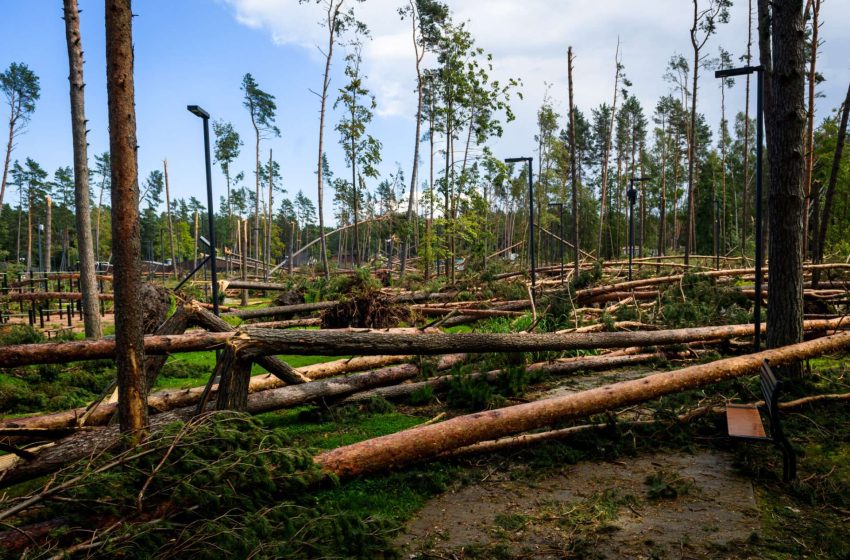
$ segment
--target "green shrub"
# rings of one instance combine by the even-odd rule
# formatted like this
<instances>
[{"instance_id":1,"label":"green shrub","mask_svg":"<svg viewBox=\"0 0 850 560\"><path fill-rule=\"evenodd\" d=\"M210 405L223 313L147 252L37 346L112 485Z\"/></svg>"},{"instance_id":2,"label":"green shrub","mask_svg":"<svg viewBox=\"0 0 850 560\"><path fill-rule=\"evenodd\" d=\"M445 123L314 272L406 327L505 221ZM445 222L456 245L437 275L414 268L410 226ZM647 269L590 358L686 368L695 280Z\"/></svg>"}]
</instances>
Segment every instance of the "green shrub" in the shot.
<instances>
[{"instance_id":1,"label":"green shrub","mask_svg":"<svg viewBox=\"0 0 850 560\"><path fill-rule=\"evenodd\" d=\"M413 406L420 406L430 404L435 401L435 395L433 389L430 385L424 385L411 393L408 399L409 404Z\"/></svg>"}]
</instances>

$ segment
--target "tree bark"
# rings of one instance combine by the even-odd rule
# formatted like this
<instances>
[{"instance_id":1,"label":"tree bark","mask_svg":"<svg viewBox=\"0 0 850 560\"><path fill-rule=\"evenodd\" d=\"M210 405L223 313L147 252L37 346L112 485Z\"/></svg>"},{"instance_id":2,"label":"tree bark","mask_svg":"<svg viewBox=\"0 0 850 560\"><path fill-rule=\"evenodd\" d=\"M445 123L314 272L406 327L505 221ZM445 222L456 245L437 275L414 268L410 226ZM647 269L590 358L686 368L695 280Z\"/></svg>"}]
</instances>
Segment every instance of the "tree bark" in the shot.
<instances>
[{"instance_id":1,"label":"tree bark","mask_svg":"<svg viewBox=\"0 0 850 560\"><path fill-rule=\"evenodd\" d=\"M52 238L52 202L51 197L47 196L46 199L45 242L44 251L44 262L39 264L45 272L51 272L52 250L51 252Z\"/></svg>"},{"instance_id":2,"label":"tree bark","mask_svg":"<svg viewBox=\"0 0 850 560\"><path fill-rule=\"evenodd\" d=\"M286 363L273 356L265 356L255 361L262 367L283 381L290 384L297 384L306 382L311 379L299 373ZM202 307L196 305L192 307L191 320L194 324L198 325L211 332L219 332L224 333L236 331L235 327L231 326L225 321Z\"/></svg>"},{"instance_id":3,"label":"tree bark","mask_svg":"<svg viewBox=\"0 0 850 560\"><path fill-rule=\"evenodd\" d=\"M803 191L805 198L805 207L803 215L803 258L805 261L809 246L808 240L809 232L809 211L812 194L812 179L814 163L814 124L815 102L815 87L817 76L816 69L817 57L819 46L819 16L821 4L821 0L810 0L811 4L812 24L812 32L811 49L808 76L808 104L806 130L806 166L803 178Z\"/></svg>"},{"instance_id":4,"label":"tree bark","mask_svg":"<svg viewBox=\"0 0 850 560\"><path fill-rule=\"evenodd\" d=\"M297 368L297 372L314 380L337 376L343 374L385 367L412 359L414 356L371 356L343 359ZM65 429L76 426L78 419L87 413L87 407L82 407L73 410L6 420L0 423L0 430L38 430ZM198 402L205 388L201 386L188 389L168 390L148 394L148 406L160 413L180 408L193 406ZM263 374L250 377L249 392L254 393L283 387L284 383L277 377L272 374ZM86 426L99 426L107 424L117 409L117 403L103 403L87 417ZM148 360L154 358L148 355ZM218 391L214 386L213 391Z\"/></svg>"},{"instance_id":5,"label":"tree bark","mask_svg":"<svg viewBox=\"0 0 850 560\"><path fill-rule=\"evenodd\" d=\"M323 355L406 354L429 355L466 352L471 353L553 351L580 349L617 348L687 343L696 341L726 339L749 336L755 332L752 324L733 325L639 332L556 334L513 333L509 334L408 332L396 333L351 330L287 331L247 328L240 332L240 351L243 358L282 354ZM850 321L846 319L811 321L806 322L808 329L823 330L838 328L841 324L850 325Z\"/></svg>"},{"instance_id":6,"label":"tree bark","mask_svg":"<svg viewBox=\"0 0 850 560\"><path fill-rule=\"evenodd\" d=\"M574 268L574 279L578 279L580 266L578 196L579 190L577 170L576 152L575 110L573 96L573 56L571 45L568 49L568 88L569 108L570 130L569 145L570 151L570 164L572 195L572 237Z\"/></svg>"},{"instance_id":7,"label":"tree bark","mask_svg":"<svg viewBox=\"0 0 850 560\"><path fill-rule=\"evenodd\" d=\"M850 333L840 333L828 337L753 354L721 360L673 371L650 375L640 379L621 382L565 396L457 417L440 423L417 427L324 452L314 458L315 462L326 471L341 477L350 477L401 467L433 458L445 452L481 441L490 440L548 426L570 419L584 417L757 372L765 358L775 365L782 365L850 347Z\"/></svg>"},{"instance_id":8,"label":"tree bark","mask_svg":"<svg viewBox=\"0 0 850 560\"><path fill-rule=\"evenodd\" d=\"M420 66L425 53L425 48L418 43L417 36L417 27L419 16L415 1L410 0L412 32L415 57L415 65L417 80L417 107L415 133L415 143L410 185L407 213L407 227L404 233L400 250L400 280L404 278L411 229L413 227L415 192L417 187L419 163L419 152L421 140L421 130L423 99L423 83Z\"/></svg>"},{"instance_id":9,"label":"tree bark","mask_svg":"<svg viewBox=\"0 0 850 560\"><path fill-rule=\"evenodd\" d=\"M165 191L166 199L166 210L169 234L170 248L173 273L175 280L179 279L177 260L176 255L175 242L172 219L170 207L170 195L167 160L163 160L164 172Z\"/></svg>"},{"instance_id":10,"label":"tree bark","mask_svg":"<svg viewBox=\"0 0 850 560\"><path fill-rule=\"evenodd\" d=\"M226 314L235 316L245 320L263 317L288 317L297 314L314 312L332 307L338 303L337 301L328 301L324 302L310 303L281 306L274 306L262 308L241 310Z\"/></svg>"},{"instance_id":11,"label":"tree bark","mask_svg":"<svg viewBox=\"0 0 850 560\"><path fill-rule=\"evenodd\" d=\"M114 272L116 352L119 405L119 422L121 431L139 437L147 425L146 386L143 368L145 352L143 337L141 290L141 259L137 149L133 69L132 19L131 0L107 0L105 8L108 105L112 175L112 241L115 266Z\"/></svg>"},{"instance_id":12,"label":"tree bark","mask_svg":"<svg viewBox=\"0 0 850 560\"><path fill-rule=\"evenodd\" d=\"M768 348L775 348L802 341L803 307L803 228L804 197L802 181L805 167L804 140L806 117L804 102L805 75L803 46L804 40L803 5L798 1L782 0L771 3L770 28L766 25L766 5L760 1L760 42L765 43L770 40L770 50L761 52L762 64L766 70L764 77L766 84L765 107L765 124L770 182L768 196L769 243L768 328L766 341ZM788 373L801 375L801 368L798 364L789 366Z\"/></svg>"},{"instance_id":13,"label":"tree bark","mask_svg":"<svg viewBox=\"0 0 850 560\"><path fill-rule=\"evenodd\" d=\"M837 141L830 175L825 196L823 212L819 226L819 230L816 241L816 249L815 262L820 263L823 257L833 200L834 196L844 148L848 123L848 116L850 116L850 86L848 86L847 94L843 105L839 127ZM813 287L817 287L817 283L819 280L819 271L813 274Z\"/></svg>"}]
</instances>

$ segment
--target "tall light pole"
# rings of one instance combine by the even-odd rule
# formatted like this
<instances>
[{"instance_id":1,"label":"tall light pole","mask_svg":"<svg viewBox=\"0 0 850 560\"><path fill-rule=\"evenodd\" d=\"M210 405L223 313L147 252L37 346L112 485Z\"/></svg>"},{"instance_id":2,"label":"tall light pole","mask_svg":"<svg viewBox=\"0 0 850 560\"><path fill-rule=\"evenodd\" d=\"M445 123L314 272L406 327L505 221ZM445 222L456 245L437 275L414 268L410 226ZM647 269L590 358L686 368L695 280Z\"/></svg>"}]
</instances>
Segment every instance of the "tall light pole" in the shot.
<instances>
[{"instance_id":1,"label":"tall light pole","mask_svg":"<svg viewBox=\"0 0 850 560\"><path fill-rule=\"evenodd\" d=\"M213 311L215 315L219 316L216 245L215 235L213 197L212 192L211 163L210 141L209 134L209 122L210 114L197 105L188 105L187 110L203 120L206 178L208 206L208 218L210 242L211 284L212 289Z\"/></svg>"},{"instance_id":2,"label":"tall light pole","mask_svg":"<svg viewBox=\"0 0 850 560\"><path fill-rule=\"evenodd\" d=\"M741 75L756 74L757 91L756 110L757 114L756 143L756 164L755 225L756 229L755 236L755 290L754 313L754 343L755 351L759 351L761 342L762 264L763 257L762 220L763 150L763 67L759 65L720 70L715 72L715 78L723 79Z\"/></svg>"},{"instance_id":3,"label":"tall light pole","mask_svg":"<svg viewBox=\"0 0 850 560\"><path fill-rule=\"evenodd\" d=\"M628 278L630 282L632 279L632 263L634 252L634 205L636 201L637 192L634 186L634 182L641 182L650 180L650 177L629 177L629 188L627 191L627 195L629 202L629 261Z\"/></svg>"},{"instance_id":4,"label":"tall light pole","mask_svg":"<svg viewBox=\"0 0 850 560\"><path fill-rule=\"evenodd\" d=\"M533 157L518 157L516 158L507 158L503 160L507 163L514 163L527 162L528 166L529 207L529 237L530 259L532 287L532 294L536 285L535 245L534 236L534 204L533 181L532 175L533 171Z\"/></svg>"}]
</instances>

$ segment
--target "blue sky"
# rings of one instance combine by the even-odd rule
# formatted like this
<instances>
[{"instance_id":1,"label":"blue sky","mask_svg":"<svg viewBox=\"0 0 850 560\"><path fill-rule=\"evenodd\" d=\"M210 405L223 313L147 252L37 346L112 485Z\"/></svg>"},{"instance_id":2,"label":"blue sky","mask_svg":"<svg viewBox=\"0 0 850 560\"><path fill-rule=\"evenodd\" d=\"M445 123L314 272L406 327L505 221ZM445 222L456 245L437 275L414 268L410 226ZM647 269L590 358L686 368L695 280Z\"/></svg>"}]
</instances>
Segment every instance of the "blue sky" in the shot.
<instances>
[{"instance_id":1,"label":"blue sky","mask_svg":"<svg viewBox=\"0 0 850 560\"><path fill-rule=\"evenodd\" d=\"M134 28L140 180L168 159L172 196L205 199L200 121L185 110L187 104L200 104L216 119L231 121L246 141L236 168L246 172L248 186L253 185L253 142L251 126L239 87L244 73L251 72L262 88L276 96L281 137L263 142L263 159L272 147L290 197L300 189L314 199L318 128L318 98L309 90L321 88L322 59L315 45L322 40L318 8L291 0L136 0ZM513 103L519 119L505 128L505 137L493 143L498 156L532 155L536 111L548 86L560 115L566 115L566 47L572 45L576 53L576 99L585 112L602 101L610 101L615 43L620 36L627 76L648 114L669 87L661 78L668 59L675 51L689 56L688 20L691 3L687 0L599 0L591 4L580 0L453 0L448 2L460 20L468 20L480 46L493 53L496 78L521 77L525 99ZM21 137L12 158L32 157L52 173L58 166L72 164L65 39L60 0L0 0L0 67L5 68L12 62L26 62L41 79L42 95L26 135ZM413 148L414 74L408 26L394 13L401 0L368 0L357 8L373 32L373 39L363 50L367 84L379 98L373 134L383 142L384 174L393 172L398 161L408 176ZM102 0L80 0L89 126L90 157L108 147ZM819 119L841 103L850 75L846 54L850 49L850 1L824 1L823 49L818 68L827 78L818 107ZM713 54L721 44L736 57L742 55L746 39L746 2L736 0L731 20L708 45ZM706 75L700 90L700 109L713 124L719 120L719 95L715 81ZM331 113L326 124L326 146L334 173L346 174L333 127L338 118ZM743 84L726 96L730 113L743 107ZM335 59L332 93L342 84L343 51ZM217 169L214 181L217 202L226 187Z\"/></svg>"}]
</instances>

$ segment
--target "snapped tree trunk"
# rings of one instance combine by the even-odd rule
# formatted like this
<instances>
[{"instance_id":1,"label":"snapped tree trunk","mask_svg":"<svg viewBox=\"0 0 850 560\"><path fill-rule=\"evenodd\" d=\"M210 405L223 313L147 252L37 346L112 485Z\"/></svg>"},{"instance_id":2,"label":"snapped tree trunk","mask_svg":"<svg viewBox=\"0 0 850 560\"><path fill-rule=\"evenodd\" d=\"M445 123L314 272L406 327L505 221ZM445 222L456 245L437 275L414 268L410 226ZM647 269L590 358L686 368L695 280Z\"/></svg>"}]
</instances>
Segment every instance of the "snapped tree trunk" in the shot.
<instances>
[{"instance_id":1,"label":"snapped tree trunk","mask_svg":"<svg viewBox=\"0 0 850 560\"><path fill-rule=\"evenodd\" d=\"M175 280L179 279L176 254L174 233L171 213L170 208L170 194L168 173L167 160L163 160L164 172L165 189L166 201L166 210L169 234L170 250L172 262L172 269Z\"/></svg>"},{"instance_id":2,"label":"snapped tree trunk","mask_svg":"<svg viewBox=\"0 0 850 560\"><path fill-rule=\"evenodd\" d=\"M132 16L131 0L107 0L105 5L107 82L112 183L112 244L114 260L115 326L116 361L119 404L119 424L122 432L135 433L134 437L140 437L147 424L146 387L144 372L143 312L140 298L142 273L141 262L137 145L133 69Z\"/></svg>"}]
</instances>

